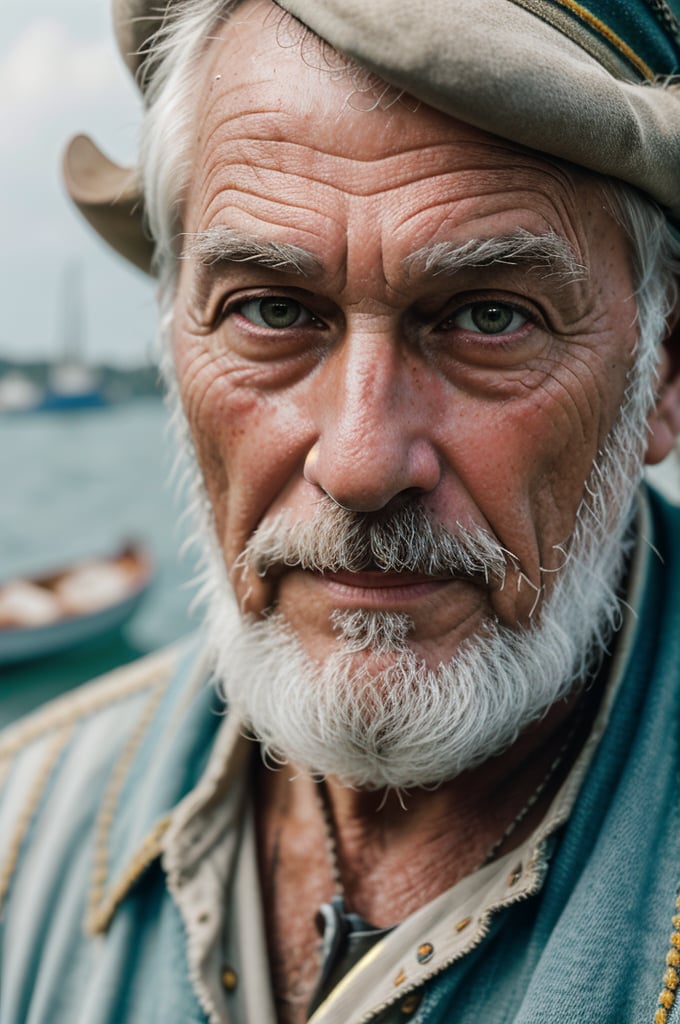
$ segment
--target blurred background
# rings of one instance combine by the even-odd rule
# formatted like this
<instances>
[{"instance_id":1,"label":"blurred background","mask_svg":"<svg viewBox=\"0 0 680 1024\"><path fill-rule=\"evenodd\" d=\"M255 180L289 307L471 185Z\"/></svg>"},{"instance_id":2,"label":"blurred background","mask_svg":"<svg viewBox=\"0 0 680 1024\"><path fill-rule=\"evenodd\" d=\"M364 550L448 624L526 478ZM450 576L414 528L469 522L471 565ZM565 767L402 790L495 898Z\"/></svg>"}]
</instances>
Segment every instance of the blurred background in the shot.
<instances>
[{"instance_id":1,"label":"blurred background","mask_svg":"<svg viewBox=\"0 0 680 1024\"><path fill-rule=\"evenodd\" d=\"M156 373L154 284L114 255L85 224L64 195L59 170L63 145L69 136L84 130L116 161L133 163L140 113L137 95L113 43L108 0L5 0L0 48L0 200L3 243L0 250L0 578L0 665L0 726L45 700L123 662L175 640L194 628L189 613L191 562L182 558L181 502L167 485L173 455ZM679 460L674 456L653 473L656 481L676 500L680 497ZM114 557L127 544L133 548Z\"/></svg>"},{"instance_id":2,"label":"blurred background","mask_svg":"<svg viewBox=\"0 0 680 1024\"><path fill-rule=\"evenodd\" d=\"M189 615L191 561L181 557L180 502L166 483L173 458L156 371L154 282L119 259L95 236L66 198L60 176L61 154L67 137L84 130L119 163L134 161L140 110L137 95L113 42L107 0L7 1L3 8L0 42L0 199L3 243L0 249L0 584L18 577L26 584L0 598L0 725L41 701L136 656L177 639L193 628ZM136 546L134 555L110 559L128 542Z\"/></svg>"}]
</instances>

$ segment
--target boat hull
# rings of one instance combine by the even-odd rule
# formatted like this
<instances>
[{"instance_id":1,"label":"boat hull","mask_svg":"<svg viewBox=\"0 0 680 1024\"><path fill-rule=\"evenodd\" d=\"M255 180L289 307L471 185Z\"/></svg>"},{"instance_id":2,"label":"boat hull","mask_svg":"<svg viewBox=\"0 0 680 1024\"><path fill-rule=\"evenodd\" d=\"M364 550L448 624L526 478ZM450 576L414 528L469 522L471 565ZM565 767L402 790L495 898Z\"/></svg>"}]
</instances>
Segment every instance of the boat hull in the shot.
<instances>
[{"instance_id":1,"label":"boat hull","mask_svg":"<svg viewBox=\"0 0 680 1024\"><path fill-rule=\"evenodd\" d=\"M61 652L101 638L118 630L135 614L148 589L148 585L115 604L85 615L74 616L41 626L4 629L0 631L0 666L41 658Z\"/></svg>"}]
</instances>

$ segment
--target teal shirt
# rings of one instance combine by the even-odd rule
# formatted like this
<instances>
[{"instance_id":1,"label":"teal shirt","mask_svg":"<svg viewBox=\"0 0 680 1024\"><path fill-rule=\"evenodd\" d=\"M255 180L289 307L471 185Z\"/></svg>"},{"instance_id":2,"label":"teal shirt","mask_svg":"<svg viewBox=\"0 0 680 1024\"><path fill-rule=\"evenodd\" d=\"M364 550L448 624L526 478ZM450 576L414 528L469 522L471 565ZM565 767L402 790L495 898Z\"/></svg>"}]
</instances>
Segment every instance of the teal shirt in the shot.
<instances>
[{"instance_id":1,"label":"teal shirt","mask_svg":"<svg viewBox=\"0 0 680 1024\"><path fill-rule=\"evenodd\" d=\"M0 1024L206 1024L228 1018L208 1014L188 964L186 928L169 889L161 843L173 808L190 794L202 776L221 721L217 698L196 665L197 651L193 648L161 654L62 699L5 732L0 741L0 901ZM631 655L609 721L569 821L556 840L541 893L499 912L483 942L426 985L421 1002L408 1019L421 1024L653 1024L680 1024L680 999L674 1000L674 975L666 975L680 880L680 760L677 749L680 693L680 512L652 494L653 544L663 558L647 557L643 597Z\"/></svg>"}]
</instances>

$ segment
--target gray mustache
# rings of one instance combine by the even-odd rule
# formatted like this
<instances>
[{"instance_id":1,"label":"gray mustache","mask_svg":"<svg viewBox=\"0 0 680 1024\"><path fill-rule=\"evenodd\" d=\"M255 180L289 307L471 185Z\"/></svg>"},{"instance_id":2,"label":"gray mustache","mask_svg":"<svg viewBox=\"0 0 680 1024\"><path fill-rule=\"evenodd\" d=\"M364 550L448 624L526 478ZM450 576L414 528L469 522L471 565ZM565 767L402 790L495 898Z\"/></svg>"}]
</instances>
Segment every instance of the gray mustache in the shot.
<instances>
[{"instance_id":1,"label":"gray mustache","mask_svg":"<svg viewBox=\"0 0 680 1024\"><path fill-rule=\"evenodd\" d=\"M263 577L277 568L296 567L317 572L362 571L407 572L431 576L483 576L487 582L494 581L503 584L507 565L506 552L492 535L481 529L469 530L457 524L455 534L434 519L420 503L408 503L387 514L363 513L346 510L325 497L319 501L312 519L297 523L284 513L265 523L254 532L239 560L242 569L248 567Z\"/></svg>"}]
</instances>

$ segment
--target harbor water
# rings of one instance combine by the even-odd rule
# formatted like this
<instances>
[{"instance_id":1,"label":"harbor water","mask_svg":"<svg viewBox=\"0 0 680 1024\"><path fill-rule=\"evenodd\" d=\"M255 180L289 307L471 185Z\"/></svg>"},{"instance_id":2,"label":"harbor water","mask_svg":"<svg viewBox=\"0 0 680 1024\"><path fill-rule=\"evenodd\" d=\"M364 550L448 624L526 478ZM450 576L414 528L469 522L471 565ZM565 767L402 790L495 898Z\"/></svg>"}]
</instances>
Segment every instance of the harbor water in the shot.
<instances>
[{"instance_id":1,"label":"harbor water","mask_svg":"<svg viewBox=\"0 0 680 1024\"><path fill-rule=\"evenodd\" d=\"M181 523L182 503L168 483L175 452L167 428L167 415L161 400L150 397L97 409L66 413L36 413L0 417L0 580L58 569L77 559L112 553L130 539L147 547L155 567L154 583L141 609L120 635L111 636L77 650L17 666L0 667L0 725L49 698L133 658L177 640L196 626L187 611L193 591L189 584L193 567L190 556L181 557L183 534Z\"/></svg>"}]
</instances>

